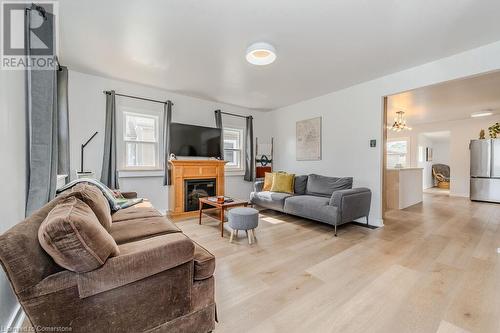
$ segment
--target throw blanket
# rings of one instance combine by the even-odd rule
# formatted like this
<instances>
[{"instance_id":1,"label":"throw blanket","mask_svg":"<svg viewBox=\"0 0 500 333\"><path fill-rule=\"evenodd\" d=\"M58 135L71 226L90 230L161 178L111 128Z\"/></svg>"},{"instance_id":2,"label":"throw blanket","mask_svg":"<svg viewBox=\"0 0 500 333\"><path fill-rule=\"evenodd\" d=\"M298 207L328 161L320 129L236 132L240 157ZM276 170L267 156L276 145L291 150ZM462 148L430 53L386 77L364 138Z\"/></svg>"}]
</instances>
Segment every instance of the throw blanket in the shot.
<instances>
[{"instance_id":1,"label":"throw blanket","mask_svg":"<svg viewBox=\"0 0 500 333\"><path fill-rule=\"evenodd\" d=\"M82 179L77 179L65 185L57 190L57 194L65 191L71 188L77 184L83 182L89 183L99 188L102 192L105 197L108 201L112 211L115 211L129 207L139 203L143 201L143 198L128 199L124 198L117 198L114 192L105 185L99 181L94 179L88 178L80 178Z\"/></svg>"}]
</instances>

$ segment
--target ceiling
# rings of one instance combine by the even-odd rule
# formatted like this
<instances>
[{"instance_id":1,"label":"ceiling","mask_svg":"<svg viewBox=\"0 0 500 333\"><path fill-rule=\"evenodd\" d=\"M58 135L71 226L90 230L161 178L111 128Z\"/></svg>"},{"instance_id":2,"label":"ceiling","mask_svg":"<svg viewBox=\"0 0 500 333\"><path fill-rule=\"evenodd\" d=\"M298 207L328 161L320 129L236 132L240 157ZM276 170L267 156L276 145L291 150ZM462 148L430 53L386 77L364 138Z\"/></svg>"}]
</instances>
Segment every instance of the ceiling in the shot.
<instances>
[{"instance_id":1,"label":"ceiling","mask_svg":"<svg viewBox=\"0 0 500 333\"><path fill-rule=\"evenodd\" d=\"M77 71L136 82L206 99L257 109L274 109L334 91L358 83L500 40L500 1L476 0L442 0L438 1L364 0L258 0L246 1L224 0L152 0L148 1L116 0L60 0L60 61ZM259 41L271 43L277 50L277 60L269 66L252 66L245 61L245 50L251 43Z\"/></svg>"},{"instance_id":2,"label":"ceiling","mask_svg":"<svg viewBox=\"0 0 500 333\"><path fill-rule=\"evenodd\" d=\"M427 138L431 141L435 143L446 143L450 141L451 133L450 131L437 131L433 132L427 132L419 134Z\"/></svg>"},{"instance_id":3,"label":"ceiling","mask_svg":"<svg viewBox=\"0 0 500 333\"><path fill-rule=\"evenodd\" d=\"M486 110L490 110L496 114L500 114L500 72L496 72L468 78L451 81L445 83L421 88L388 97L388 123L392 123L397 111L401 110L405 112L405 117L409 126L428 123L453 120L470 118L471 113Z\"/></svg>"}]
</instances>

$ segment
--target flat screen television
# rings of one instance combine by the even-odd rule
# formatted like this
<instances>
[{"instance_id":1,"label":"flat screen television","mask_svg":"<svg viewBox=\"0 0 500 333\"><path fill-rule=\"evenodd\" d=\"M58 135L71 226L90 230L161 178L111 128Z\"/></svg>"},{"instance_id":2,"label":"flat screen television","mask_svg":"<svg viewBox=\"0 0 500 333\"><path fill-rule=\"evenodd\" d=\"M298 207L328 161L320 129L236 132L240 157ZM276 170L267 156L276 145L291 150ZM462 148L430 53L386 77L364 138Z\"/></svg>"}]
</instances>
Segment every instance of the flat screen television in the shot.
<instances>
[{"instance_id":1,"label":"flat screen television","mask_svg":"<svg viewBox=\"0 0 500 333\"><path fill-rule=\"evenodd\" d=\"M222 130L217 128L199 126L179 123L171 123L169 134L170 144L170 152L178 156L214 157L218 159L221 155L221 142Z\"/></svg>"}]
</instances>

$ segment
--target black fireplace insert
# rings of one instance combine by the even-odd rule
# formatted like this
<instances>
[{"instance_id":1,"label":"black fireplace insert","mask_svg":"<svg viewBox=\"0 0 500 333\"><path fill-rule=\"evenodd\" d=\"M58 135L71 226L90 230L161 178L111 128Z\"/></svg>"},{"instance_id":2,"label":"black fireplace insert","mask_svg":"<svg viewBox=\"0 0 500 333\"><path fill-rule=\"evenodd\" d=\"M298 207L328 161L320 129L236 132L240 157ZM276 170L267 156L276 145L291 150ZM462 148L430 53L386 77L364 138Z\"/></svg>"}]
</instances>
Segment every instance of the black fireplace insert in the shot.
<instances>
[{"instance_id":1,"label":"black fireplace insert","mask_svg":"<svg viewBox=\"0 0 500 333\"><path fill-rule=\"evenodd\" d=\"M216 196L216 179L191 179L189 180L185 180L185 196L184 200L185 206L185 211L194 211L199 209L199 198L211 196Z\"/></svg>"}]
</instances>

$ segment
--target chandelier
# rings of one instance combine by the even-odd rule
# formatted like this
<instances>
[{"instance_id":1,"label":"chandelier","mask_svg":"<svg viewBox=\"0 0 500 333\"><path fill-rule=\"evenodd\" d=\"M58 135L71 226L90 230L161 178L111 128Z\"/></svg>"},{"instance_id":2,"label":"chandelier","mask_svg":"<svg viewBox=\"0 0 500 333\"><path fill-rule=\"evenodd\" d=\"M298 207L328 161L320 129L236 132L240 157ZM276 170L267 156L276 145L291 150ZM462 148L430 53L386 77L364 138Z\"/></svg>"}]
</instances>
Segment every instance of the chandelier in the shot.
<instances>
[{"instance_id":1,"label":"chandelier","mask_svg":"<svg viewBox=\"0 0 500 333\"><path fill-rule=\"evenodd\" d=\"M412 128L408 126L407 127L406 121L404 118L404 111L400 111L396 112L396 117L394 118L394 122L391 128L393 131L400 132L403 130L412 130Z\"/></svg>"}]
</instances>

